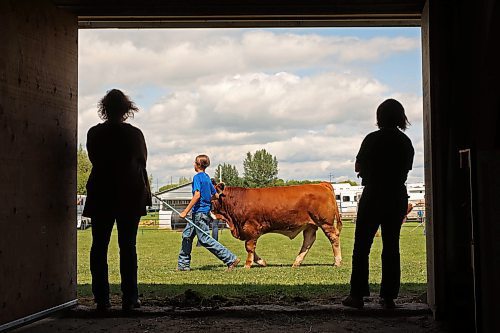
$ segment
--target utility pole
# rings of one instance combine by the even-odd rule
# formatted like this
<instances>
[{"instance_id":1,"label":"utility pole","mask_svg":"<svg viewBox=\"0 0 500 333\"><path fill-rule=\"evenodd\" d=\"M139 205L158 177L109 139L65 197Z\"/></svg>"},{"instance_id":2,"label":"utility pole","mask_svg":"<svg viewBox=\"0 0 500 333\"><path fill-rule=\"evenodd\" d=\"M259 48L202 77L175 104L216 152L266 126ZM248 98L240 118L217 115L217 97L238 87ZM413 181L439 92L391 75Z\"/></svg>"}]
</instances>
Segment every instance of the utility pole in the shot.
<instances>
[{"instance_id":1,"label":"utility pole","mask_svg":"<svg viewBox=\"0 0 500 333\"><path fill-rule=\"evenodd\" d=\"M329 180L331 184L332 182L333 173L331 171L329 174Z\"/></svg>"}]
</instances>

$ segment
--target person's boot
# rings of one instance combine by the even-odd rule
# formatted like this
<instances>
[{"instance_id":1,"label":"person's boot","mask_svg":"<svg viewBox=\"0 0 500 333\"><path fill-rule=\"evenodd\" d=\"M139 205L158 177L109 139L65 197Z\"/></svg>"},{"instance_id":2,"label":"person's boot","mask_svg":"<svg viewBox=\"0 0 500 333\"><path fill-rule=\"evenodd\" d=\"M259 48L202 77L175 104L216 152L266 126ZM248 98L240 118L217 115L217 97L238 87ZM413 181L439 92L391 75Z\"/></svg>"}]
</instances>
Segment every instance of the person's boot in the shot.
<instances>
[{"instance_id":1,"label":"person's boot","mask_svg":"<svg viewBox=\"0 0 500 333\"><path fill-rule=\"evenodd\" d=\"M106 313L111 307L111 305L109 301L104 301L106 302L97 302L96 307L96 311L99 313Z\"/></svg>"},{"instance_id":2,"label":"person's boot","mask_svg":"<svg viewBox=\"0 0 500 333\"><path fill-rule=\"evenodd\" d=\"M127 301L123 301L122 304L122 311L127 312L140 308L142 303L141 302L138 298L136 301L131 302Z\"/></svg>"},{"instance_id":3,"label":"person's boot","mask_svg":"<svg viewBox=\"0 0 500 333\"><path fill-rule=\"evenodd\" d=\"M342 304L345 306L354 308L358 309L362 309L364 306L364 302L362 297L357 297L349 295L342 301Z\"/></svg>"},{"instance_id":4,"label":"person's boot","mask_svg":"<svg viewBox=\"0 0 500 333\"><path fill-rule=\"evenodd\" d=\"M396 306L394 300L390 298L383 298L383 297L379 299L379 303L383 308L388 309L394 309Z\"/></svg>"}]
</instances>

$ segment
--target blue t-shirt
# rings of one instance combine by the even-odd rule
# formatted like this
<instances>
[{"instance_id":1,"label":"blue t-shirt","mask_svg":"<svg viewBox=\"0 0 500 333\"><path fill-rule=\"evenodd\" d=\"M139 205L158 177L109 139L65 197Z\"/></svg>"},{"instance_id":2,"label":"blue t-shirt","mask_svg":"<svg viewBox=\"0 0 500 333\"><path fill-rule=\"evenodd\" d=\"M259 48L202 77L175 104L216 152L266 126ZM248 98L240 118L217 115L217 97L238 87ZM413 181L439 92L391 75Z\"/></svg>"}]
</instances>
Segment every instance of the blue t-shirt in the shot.
<instances>
[{"instance_id":1,"label":"blue t-shirt","mask_svg":"<svg viewBox=\"0 0 500 333\"><path fill-rule=\"evenodd\" d=\"M199 213L197 212L208 213L211 208L211 198L216 192L214 187L209 176L204 172L199 172L193 177L192 190L193 196L196 191L199 191L201 196L197 203L192 207L192 213Z\"/></svg>"}]
</instances>

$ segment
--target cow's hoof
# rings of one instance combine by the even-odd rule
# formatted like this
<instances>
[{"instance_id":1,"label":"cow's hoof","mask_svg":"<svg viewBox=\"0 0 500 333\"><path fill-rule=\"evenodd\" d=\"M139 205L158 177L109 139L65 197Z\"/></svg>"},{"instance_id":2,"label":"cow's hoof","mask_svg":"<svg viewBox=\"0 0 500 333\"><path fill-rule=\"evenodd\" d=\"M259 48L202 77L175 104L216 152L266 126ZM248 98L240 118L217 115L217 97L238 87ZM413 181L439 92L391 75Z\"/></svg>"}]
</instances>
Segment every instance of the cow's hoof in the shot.
<instances>
[{"instance_id":1,"label":"cow's hoof","mask_svg":"<svg viewBox=\"0 0 500 333\"><path fill-rule=\"evenodd\" d=\"M299 268L300 267L300 263L293 263L292 266L292 268Z\"/></svg>"},{"instance_id":2,"label":"cow's hoof","mask_svg":"<svg viewBox=\"0 0 500 333\"><path fill-rule=\"evenodd\" d=\"M266 267L267 265L266 261L262 259L259 260L255 262L257 263L257 264L262 267Z\"/></svg>"},{"instance_id":3,"label":"cow's hoof","mask_svg":"<svg viewBox=\"0 0 500 333\"><path fill-rule=\"evenodd\" d=\"M339 256L340 257L335 257L334 266L335 267L340 267L342 262L342 258Z\"/></svg>"},{"instance_id":4,"label":"cow's hoof","mask_svg":"<svg viewBox=\"0 0 500 333\"><path fill-rule=\"evenodd\" d=\"M251 265L245 265L244 268L246 269L250 269L251 267Z\"/></svg>"}]
</instances>

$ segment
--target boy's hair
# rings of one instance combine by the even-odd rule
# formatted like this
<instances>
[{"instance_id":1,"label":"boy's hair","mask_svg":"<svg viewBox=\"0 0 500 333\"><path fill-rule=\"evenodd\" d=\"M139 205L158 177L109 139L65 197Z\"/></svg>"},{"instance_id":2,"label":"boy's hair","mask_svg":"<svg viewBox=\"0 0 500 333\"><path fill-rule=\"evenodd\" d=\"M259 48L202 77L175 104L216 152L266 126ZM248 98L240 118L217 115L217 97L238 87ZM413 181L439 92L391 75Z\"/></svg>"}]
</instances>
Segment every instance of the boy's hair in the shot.
<instances>
[{"instance_id":1,"label":"boy's hair","mask_svg":"<svg viewBox=\"0 0 500 333\"><path fill-rule=\"evenodd\" d=\"M207 155L201 154L203 155L199 155L195 158L195 162L198 167L204 170L205 169L209 166L210 166L210 159Z\"/></svg>"},{"instance_id":2,"label":"boy's hair","mask_svg":"<svg viewBox=\"0 0 500 333\"><path fill-rule=\"evenodd\" d=\"M404 131L410 124L405 114L404 108L401 103L394 99L387 99L378 106L377 111L377 126L380 128L393 128L398 127Z\"/></svg>"}]
</instances>

